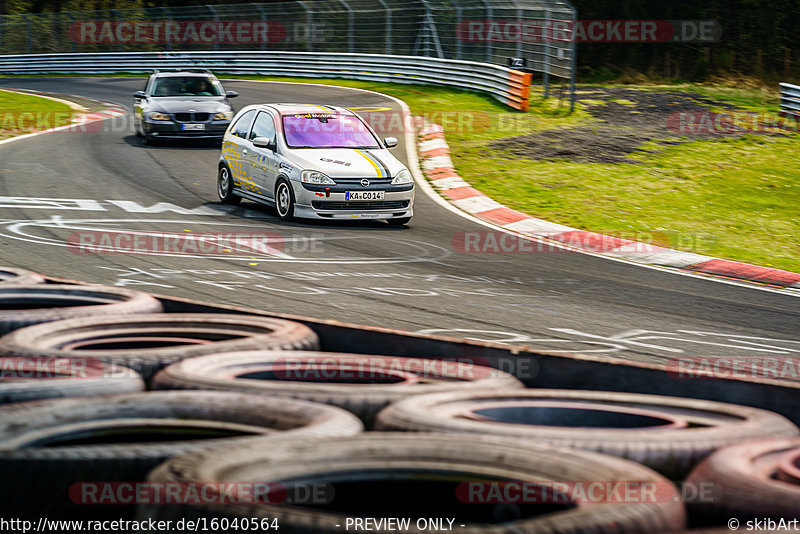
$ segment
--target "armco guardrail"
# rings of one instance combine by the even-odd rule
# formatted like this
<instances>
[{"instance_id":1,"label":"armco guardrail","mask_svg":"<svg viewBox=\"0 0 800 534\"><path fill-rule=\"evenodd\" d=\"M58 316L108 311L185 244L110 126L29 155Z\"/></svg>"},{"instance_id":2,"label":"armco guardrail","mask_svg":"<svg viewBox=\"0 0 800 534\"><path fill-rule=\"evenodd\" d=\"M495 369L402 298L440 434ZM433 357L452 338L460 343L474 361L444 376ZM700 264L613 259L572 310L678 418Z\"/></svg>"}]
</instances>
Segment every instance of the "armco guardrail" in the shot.
<instances>
[{"instance_id":1,"label":"armco guardrail","mask_svg":"<svg viewBox=\"0 0 800 534\"><path fill-rule=\"evenodd\" d=\"M790 115L796 118L800 118L800 86L784 83L780 83L780 115L784 117Z\"/></svg>"},{"instance_id":2,"label":"armco guardrail","mask_svg":"<svg viewBox=\"0 0 800 534\"><path fill-rule=\"evenodd\" d=\"M93 74L106 73L138 73L155 69L204 67L221 73L303 77L342 78L376 81L446 85L459 88L486 92L515 109L527 111L532 75L494 64L416 56L298 52L242 51L236 52L193 51L189 52L74 53L33 55L0 55L0 74L81 73Z\"/></svg>"}]
</instances>

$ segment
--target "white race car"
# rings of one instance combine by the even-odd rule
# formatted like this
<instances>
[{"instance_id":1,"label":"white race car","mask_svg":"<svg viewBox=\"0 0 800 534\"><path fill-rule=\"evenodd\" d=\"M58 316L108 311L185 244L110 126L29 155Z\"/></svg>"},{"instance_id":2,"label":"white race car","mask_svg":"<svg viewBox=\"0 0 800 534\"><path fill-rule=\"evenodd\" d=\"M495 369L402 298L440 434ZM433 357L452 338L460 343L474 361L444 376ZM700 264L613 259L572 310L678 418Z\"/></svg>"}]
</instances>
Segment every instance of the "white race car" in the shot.
<instances>
[{"instance_id":1,"label":"white race car","mask_svg":"<svg viewBox=\"0 0 800 534\"><path fill-rule=\"evenodd\" d=\"M341 107L304 104L261 104L244 107L234 118L224 137L218 172L218 195L223 202L233 204L244 198L274 206L281 219L304 218L333 219L383 219L394 225L406 225L413 215L414 181L408 169L387 150L397 145L397 139L389 137L381 141L373 130L355 113Z\"/></svg>"}]
</instances>

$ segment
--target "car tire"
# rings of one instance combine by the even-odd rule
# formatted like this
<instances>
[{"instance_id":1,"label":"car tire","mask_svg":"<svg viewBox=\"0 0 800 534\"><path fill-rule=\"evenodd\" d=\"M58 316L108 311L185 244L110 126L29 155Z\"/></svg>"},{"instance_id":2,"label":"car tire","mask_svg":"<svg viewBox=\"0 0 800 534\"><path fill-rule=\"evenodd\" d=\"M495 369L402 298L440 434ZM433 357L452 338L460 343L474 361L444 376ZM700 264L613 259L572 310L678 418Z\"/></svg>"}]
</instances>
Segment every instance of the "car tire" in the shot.
<instances>
[{"instance_id":1,"label":"car tire","mask_svg":"<svg viewBox=\"0 0 800 534\"><path fill-rule=\"evenodd\" d=\"M91 360L67 358L0 358L3 370L3 380L0 380L0 404L21 402L54 398L79 397L138 392L145 390L145 385L140 375L131 369L97 360Z\"/></svg>"},{"instance_id":2,"label":"car tire","mask_svg":"<svg viewBox=\"0 0 800 534\"><path fill-rule=\"evenodd\" d=\"M161 370L153 381L153 389L179 389L224 390L304 399L338 406L358 415L369 427L378 411L391 403L415 394L468 389L490 389L511 390L524 387L522 383L512 375L492 368L458 362L417 358L302 351L253 351L246 352L214 354L180 361Z\"/></svg>"},{"instance_id":3,"label":"car tire","mask_svg":"<svg viewBox=\"0 0 800 534\"><path fill-rule=\"evenodd\" d=\"M395 218L387 219L386 221L389 225L394 226L401 226L406 225L411 221L411 217L404 217L400 218Z\"/></svg>"},{"instance_id":4,"label":"car tire","mask_svg":"<svg viewBox=\"0 0 800 534\"><path fill-rule=\"evenodd\" d=\"M271 502L219 504L203 503L174 506L142 506L137 512L137 519L246 518L259 524L263 518L275 519L281 530L295 534L341 534L346 517L410 517L410 525L399 530L416 534L450 529L419 527L418 518L457 517L467 525L451 529L469 534L586 533L614 533L671 532L685 527L685 512L673 484L648 468L626 460L588 452L534 445L519 449L518 444L486 436L434 434L409 435L371 432L359 435L322 440L290 439L272 442L269 447L258 446L254 441L224 449L218 447L200 450L167 460L149 475L148 481L181 484L252 481L303 481L294 489L288 482L279 486L282 491ZM492 486L508 482L582 485L589 481L629 481L652 485L663 498L655 502L640 498L634 502L591 502L563 494L568 504L555 504L552 498L545 504L508 502L486 499ZM303 488L322 486L315 493L319 501L303 506ZM470 491L474 483L486 485L482 491ZM392 531L378 527L379 533Z\"/></svg>"},{"instance_id":5,"label":"car tire","mask_svg":"<svg viewBox=\"0 0 800 534\"><path fill-rule=\"evenodd\" d=\"M65 285L35 284L16 286L12 285L0 287L0 336L31 325L59 320L96 315L154 313L163 311L163 306L156 298L146 293L125 288L89 285Z\"/></svg>"},{"instance_id":6,"label":"car tire","mask_svg":"<svg viewBox=\"0 0 800 534\"><path fill-rule=\"evenodd\" d=\"M516 439L526 444L532 443L589 450L626 458L643 464L667 476L682 480L697 463L721 447L767 435L779 437L794 437L800 433L795 425L781 415L758 408L694 399L652 395L598 391L533 389L508 391L469 391L428 394L407 398L385 408L377 416L376 429L418 432L450 432L476 434L490 433Z\"/></svg>"},{"instance_id":7,"label":"car tire","mask_svg":"<svg viewBox=\"0 0 800 534\"><path fill-rule=\"evenodd\" d=\"M23 269L4 267L0 267L0 287L20 285L28 285L41 284L45 282L45 278L41 275L37 273Z\"/></svg>"},{"instance_id":8,"label":"car tire","mask_svg":"<svg viewBox=\"0 0 800 534\"><path fill-rule=\"evenodd\" d=\"M217 192L221 202L231 205L235 205L240 203L242 199L241 197L233 193L233 181L230 169L225 163L219 165L217 181Z\"/></svg>"},{"instance_id":9,"label":"car tire","mask_svg":"<svg viewBox=\"0 0 800 534\"><path fill-rule=\"evenodd\" d=\"M126 366L137 371L148 381L159 369L182 359L211 353L261 349L270 350L318 350L320 340L311 329L298 322L253 315L194 313L163 313L159 314L109 315L77 318L51 322L19 329L0 338L0 356L75 358L97 359Z\"/></svg>"},{"instance_id":10,"label":"car tire","mask_svg":"<svg viewBox=\"0 0 800 534\"><path fill-rule=\"evenodd\" d=\"M687 480L687 484L712 488L715 492L715 498L689 503L690 509L700 517L723 521L731 517L742 519L766 518L790 520L800 518L800 485L781 477L781 462L784 458L800 456L800 438L785 439L763 439L745 442L718 450L695 468Z\"/></svg>"},{"instance_id":11,"label":"car tire","mask_svg":"<svg viewBox=\"0 0 800 534\"><path fill-rule=\"evenodd\" d=\"M0 416L0 465L4 482L0 487L3 510L14 510L15 516L61 518L90 517L94 519L133 517L136 502L115 507L115 497L121 494L111 489L121 483L133 484L144 481L151 470L168 458L205 447L228 446L253 440L261 447L269 448L271 442L294 436L324 440L332 436L359 434L364 428L355 416L339 408L300 400L252 396L231 392L164 391L38 401L5 405ZM109 482L106 503L88 504L81 503L89 493L80 485ZM91 494L96 498L104 493L101 488Z\"/></svg>"},{"instance_id":12,"label":"car tire","mask_svg":"<svg viewBox=\"0 0 800 534\"><path fill-rule=\"evenodd\" d=\"M288 180L284 178L280 178L277 183L275 191L275 202L277 214L281 220L290 221L294 219L295 203L294 193L293 192L292 187Z\"/></svg>"}]
</instances>

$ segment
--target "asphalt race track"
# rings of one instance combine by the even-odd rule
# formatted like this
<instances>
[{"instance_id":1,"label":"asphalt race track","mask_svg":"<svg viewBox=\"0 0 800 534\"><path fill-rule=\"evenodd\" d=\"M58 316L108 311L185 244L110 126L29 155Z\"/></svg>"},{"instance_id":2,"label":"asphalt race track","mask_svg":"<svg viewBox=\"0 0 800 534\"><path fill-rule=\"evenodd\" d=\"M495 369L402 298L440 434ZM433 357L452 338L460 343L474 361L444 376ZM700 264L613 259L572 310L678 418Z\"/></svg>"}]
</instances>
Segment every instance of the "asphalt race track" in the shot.
<instances>
[{"instance_id":1,"label":"asphalt race track","mask_svg":"<svg viewBox=\"0 0 800 534\"><path fill-rule=\"evenodd\" d=\"M408 228L393 228L381 222L281 222L271 209L246 201L233 210L217 202L215 183L219 146L180 144L147 146L134 135L130 122L119 119L85 132L56 132L0 145L0 259L0 265L24 267L50 275L106 284L124 285L152 292L248 306L274 311L417 331L431 331L479 339L528 343L543 350L578 352L653 362L688 356L800 356L800 300L797 296L658 270L577 253L465 254L453 249L454 234L487 229L437 205L418 188L414 219ZM163 255L125 254L79 254L66 243L81 232L267 233L278 240L273 251L233 250L215 254ZM326 86L227 81L224 87L241 93L234 107L260 102L301 102L398 108L395 102L379 95ZM61 78L0 79L0 86L33 89L116 102L131 110L131 93L142 88L144 79ZM394 153L406 161L404 140Z\"/></svg>"}]
</instances>

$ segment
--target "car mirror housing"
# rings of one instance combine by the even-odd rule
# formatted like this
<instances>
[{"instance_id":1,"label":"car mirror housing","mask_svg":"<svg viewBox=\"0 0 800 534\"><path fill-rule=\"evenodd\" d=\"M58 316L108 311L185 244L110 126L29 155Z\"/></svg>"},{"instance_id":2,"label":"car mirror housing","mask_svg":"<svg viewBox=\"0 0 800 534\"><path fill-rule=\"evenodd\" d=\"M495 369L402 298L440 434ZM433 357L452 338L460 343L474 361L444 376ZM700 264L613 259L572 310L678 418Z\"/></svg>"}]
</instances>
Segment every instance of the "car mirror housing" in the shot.
<instances>
[{"instance_id":1,"label":"car mirror housing","mask_svg":"<svg viewBox=\"0 0 800 534\"><path fill-rule=\"evenodd\" d=\"M392 148L396 146L397 146L398 142L397 138L393 137L387 137L384 139L384 143L387 148Z\"/></svg>"},{"instance_id":2,"label":"car mirror housing","mask_svg":"<svg viewBox=\"0 0 800 534\"><path fill-rule=\"evenodd\" d=\"M239 96L239 93L235 91L227 91L226 93L226 97L229 98L234 98Z\"/></svg>"},{"instance_id":3,"label":"car mirror housing","mask_svg":"<svg viewBox=\"0 0 800 534\"><path fill-rule=\"evenodd\" d=\"M275 140L264 137L257 137L252 140L253 146L260 148L263 148L275 151Z\"/></svg>"},{"instance_id":4,"label":"car mirror housing","mask_svg":"<svg viewBox=\"0 0 800 534\"><path fill-rule=\"evenodd\" d=\"M144 91L137 91L133 93L133 97L138 99L142 99L146 98L146 95Z\"/></svg>"}]
</instances>

